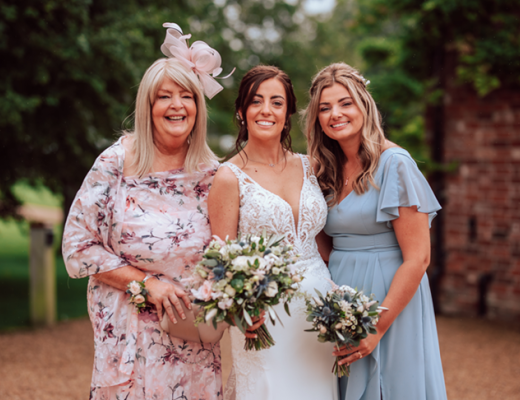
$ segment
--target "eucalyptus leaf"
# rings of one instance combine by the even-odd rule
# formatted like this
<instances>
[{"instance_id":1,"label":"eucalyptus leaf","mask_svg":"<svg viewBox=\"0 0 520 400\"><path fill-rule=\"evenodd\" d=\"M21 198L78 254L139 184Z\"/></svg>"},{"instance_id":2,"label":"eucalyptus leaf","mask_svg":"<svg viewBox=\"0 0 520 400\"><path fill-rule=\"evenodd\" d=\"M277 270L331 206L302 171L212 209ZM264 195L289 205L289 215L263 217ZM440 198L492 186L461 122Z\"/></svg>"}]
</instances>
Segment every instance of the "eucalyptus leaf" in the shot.
<instances>
[{"instance_id":1,"label":"eucalyptus leaf","mask_svg":"<svg viewBox=\"0 0 520 400\"><path fill-rule=\"evenodd\" d=\"M252 320L248 312L244 309L243 310L243 314L246 321L249 326L252 326L253 324Z\"/></svg>"}]
</instances>

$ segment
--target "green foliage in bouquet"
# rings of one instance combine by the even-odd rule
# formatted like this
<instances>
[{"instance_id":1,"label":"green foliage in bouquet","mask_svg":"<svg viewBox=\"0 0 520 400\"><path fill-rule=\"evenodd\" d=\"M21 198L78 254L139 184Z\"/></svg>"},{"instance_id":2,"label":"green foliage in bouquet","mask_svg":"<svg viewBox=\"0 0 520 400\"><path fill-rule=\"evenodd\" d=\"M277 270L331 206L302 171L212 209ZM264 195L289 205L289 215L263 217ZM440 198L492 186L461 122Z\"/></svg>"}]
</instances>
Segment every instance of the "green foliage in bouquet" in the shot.
<instances>
[{"instance_id":1,"label":"green foliage in bouquet","mask_svg":"<svg viewBox=\"0 0 520 400\"><path fill-rule=\"evenodd\" d=\"M203 313L198 317L197 322L211 321L216 328L218 322L225 322L231 325L236 325L244 334L248 327L253 325L253 319L260 318L264 310L273 324L279 319L273 307L283 301L285 311L290 315L288 304L294 296L302 278L293 266L296 258L292 252L292 246L283 244L284 237L276 235L266 236L265 232L260 236L247 235L243 237L239 234L236 240L225 240L215 239L210 244L196 268L196 273L206 280L197 290L192 290L196 303L203 306ZM256 332L257 339L246 338L245 350L259 350L271 347L275 342L264 323Z\"/></svg>"}]
</instances>

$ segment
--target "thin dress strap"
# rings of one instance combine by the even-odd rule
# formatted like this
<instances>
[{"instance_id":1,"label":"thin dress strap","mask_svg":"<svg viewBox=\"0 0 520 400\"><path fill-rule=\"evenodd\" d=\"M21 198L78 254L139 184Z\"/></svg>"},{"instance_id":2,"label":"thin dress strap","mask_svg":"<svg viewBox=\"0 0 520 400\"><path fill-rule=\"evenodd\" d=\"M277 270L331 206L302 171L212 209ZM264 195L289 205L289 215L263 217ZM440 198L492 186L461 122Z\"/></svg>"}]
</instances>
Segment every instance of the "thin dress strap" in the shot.
<instances>
[{"instance_id":1,"label":"thin dress strap","mask_svg":"<svg viewBox=\"0 0 520 400\"><path fill-rule=\"evenodd\" d=\"M250 184L254 183L250 177L236 165L230 162L225 162L221 164L220 164L219 168L220 168L224 166L230 168L237 178L240 184Z\"/></svg>"}]
</instances>

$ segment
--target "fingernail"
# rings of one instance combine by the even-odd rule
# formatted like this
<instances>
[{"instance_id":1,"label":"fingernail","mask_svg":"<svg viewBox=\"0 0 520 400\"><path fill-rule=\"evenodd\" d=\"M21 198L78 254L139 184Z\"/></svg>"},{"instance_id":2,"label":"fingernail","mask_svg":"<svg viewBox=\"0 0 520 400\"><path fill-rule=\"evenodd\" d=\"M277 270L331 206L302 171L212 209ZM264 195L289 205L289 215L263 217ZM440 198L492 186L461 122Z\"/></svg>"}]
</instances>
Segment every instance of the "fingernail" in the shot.
<instances>
[{"instance_id":1,"label":"fingernail","mask_svg":"<svg viewBox=\"0 0 520 400\"><path fill-rule=\"evenodd\" d=\"M177 324L177 320L173 320L173 323L176 324Z\"/></svg>"},{"instance_id":2,"label":"fingernail","mask_svg":"<svg viewBox=\"0 0 520 400\"><path fill-rule=\"evenodd\" d=\"M192 308L192 305L190 303L189 305L189 310L193 309Z\"/></svg>"},{"instance_id":3,"label":"fingernail","mask_svg":"<svg viewBox=\"0 0 520 400\"><path fill-rule=\"evenodd\" d=\"M183 313L182 318L184 321L186 318L186 317Z\"/></svg>"}]
</instances>

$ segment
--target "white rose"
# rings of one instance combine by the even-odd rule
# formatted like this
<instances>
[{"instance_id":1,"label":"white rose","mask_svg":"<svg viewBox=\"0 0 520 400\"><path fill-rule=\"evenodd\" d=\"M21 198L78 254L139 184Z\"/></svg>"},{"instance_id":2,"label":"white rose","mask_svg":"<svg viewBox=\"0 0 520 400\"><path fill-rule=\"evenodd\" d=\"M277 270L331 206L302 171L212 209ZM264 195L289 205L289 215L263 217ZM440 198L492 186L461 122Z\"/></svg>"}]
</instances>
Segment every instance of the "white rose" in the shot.
<instances>
[{"instance_id":1,"label":"white rose","mask_svg":"<svg viewBox=\"0 0 520 400\"><path fill-rule=\"evenodd\" d=\"M142 289L141 285L137 282L136 281L132 281L129 285L129 288L130 292L134 295L138 295L140 292L141 294Z\"/></svg>"},{"instance_id":2,"label":"white rose","mask_svg":"<svg viewBox=\"0 0 520 400\"><path fill-rule=\"evenodd\" d=\"M277 282L273 281L269 282L268 286L265 292L267 297L275 297L278 292L278 286Z\"/></svg>"},{"instance_id":3,"label":"white rose","mask_svg":"<svg viewBox=\"0 0 520 400\"><path fill-rule=\"evenodd\" d=\"M229 309L233 304L233 299L230 298L230 299L223 300L219 302L218 303L218 307L223 310Z\"/></svg>"},{"instance_id":4,"label":"white rose","mask_svg":"<svg viewBox=\"0 0 520 400\"><path fill-rule=\"evenodd\" d=\"M280 269L276 267L272 268L272 272L275 276L276 275L280 274Z\"/></svg>"},{"instance_id":5,"label":"white rose","mask_svg":"<svg viewBox=\"0 0 520 400\"><path fill-rule=\"evenodd\" d=\"M145 300L144 296L143 296L139 294L134 297L134 303L136 304L140 304L145 302Z\"/></svg>"},{"instance_id":6,"label":"white rose","mask_svg":"<svg viewBox=\"0 0 520 400\"><path fill-rule=\"evenodd\" d=\"M229 246L225 246L221 247L219 251L221 255L225 258L227 258L229 254Z\"/></svg>"},{"instance_id":7,"label":"white rose","mask_svg":"<svg viewBox=\"0 0 520 400\"><path fill-rule=\"evenodd\" d=\"M343 326L341 323L337 323L335 326L336 331L337 330L341 330Z\"/></svg>"},{"instance_id":8,"label":"white rose","mask_svg":"<svg viewBox=\"0 0 520 400\"><path fill-rule=\"evenodd\" d=\"M225 289L225 293L229 295L230 297L234 297L236 293L236 291L231 285L227 285Z\"/></svg>"},{"instance_id":9,"label":"white rose","mask_svg":"<svg viewBox=\"0 0 520 400\"><path fill-rule=\"evenodd\" d=\"M250 257L246 256L238 256L238 257L233 260L232 259L232 264L235 270L240 271L248 269L248 261L250 261Z\"/></svg>"},{"instance_id":10,"label":"white rose","mask_svg":"<svg viewBox=\"0 0 520 400\"><path fill-rule=\"evenodd\" d=\"M229 252L235 254L242 252L242 247L238 244L234 243L229 246Z\"/></svg>"},{"instance_id":11,"label":"white rose","mask_svg":"<svg viewBox=\"0 0 520 400\"><path fill-rule=\"evenodd\" d=\"M364 307L363 305L359 305L357 308L357 311L361 313L364 311Z\"/></svg>"},{"instance_id":12,"label":"white rose","mask_svg":"<svg viewBox=\"0 0 520 400\"><path fill-rule=\"evenodd\" d=\"M320 333L323 334L327 333L327 328L325 326L321 325L320 329Z\"/></svg>"},{"instance_id":13,"label":"white rose","mask_svg":"<svg viewBox=\"0 0 520 400\"><path fill-rule=\"evenodd\" d=\"M294 275L292 278L293 282L297 282L295 283L301 282L302 279L300 275Z\"/></svg>"}]
</instances>

